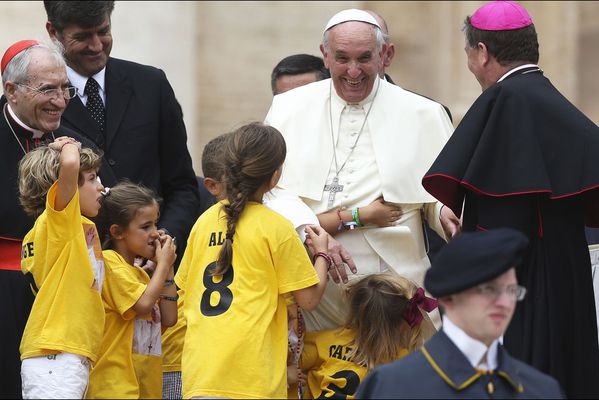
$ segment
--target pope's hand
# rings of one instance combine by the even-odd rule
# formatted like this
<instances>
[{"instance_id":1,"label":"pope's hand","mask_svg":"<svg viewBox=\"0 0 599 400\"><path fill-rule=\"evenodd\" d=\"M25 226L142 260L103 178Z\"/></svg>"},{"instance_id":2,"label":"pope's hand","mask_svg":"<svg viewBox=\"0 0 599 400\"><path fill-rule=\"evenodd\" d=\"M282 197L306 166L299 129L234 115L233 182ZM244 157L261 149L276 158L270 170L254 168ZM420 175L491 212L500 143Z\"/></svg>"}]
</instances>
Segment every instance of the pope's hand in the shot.
<instances>
[{"instance_id":1,"label":"pope's hand","mask_svg":"<svg viewBox=\"0 0 599 400\"><path fill-rule=\"evenodd\" d=\"M347 283L348 281L347 273L345 267L346 263L352 273L357 273L357 269L352 258L346 249L330 235L328 242L328 253L333 262L329 270L329 274L335 283L341 283L339 282Z\"/></svg>"}]
</instances>

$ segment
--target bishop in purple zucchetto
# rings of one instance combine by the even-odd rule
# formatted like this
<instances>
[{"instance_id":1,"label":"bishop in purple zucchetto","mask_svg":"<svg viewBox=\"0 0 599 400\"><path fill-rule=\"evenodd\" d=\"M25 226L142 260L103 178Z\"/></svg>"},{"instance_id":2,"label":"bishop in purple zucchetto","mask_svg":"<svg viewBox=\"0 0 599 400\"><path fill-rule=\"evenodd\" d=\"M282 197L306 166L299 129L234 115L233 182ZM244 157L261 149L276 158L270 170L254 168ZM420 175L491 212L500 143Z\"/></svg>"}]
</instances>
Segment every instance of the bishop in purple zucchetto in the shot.
<instances>
[{"instance_id":1,"label":"bishop in purple zucchetto","mask_svg":"<svg viewBox=\"0 0 599 400\"><path fill-rule=\"evenodd\" d=\"M524 28L532 24L532 20L526 9L517 3L512 1L504 1L496 1L486 4L478 9L471 17L471 24L476 28L482 30L495 31L512 30Z\"/></svg>"}]
</instances>

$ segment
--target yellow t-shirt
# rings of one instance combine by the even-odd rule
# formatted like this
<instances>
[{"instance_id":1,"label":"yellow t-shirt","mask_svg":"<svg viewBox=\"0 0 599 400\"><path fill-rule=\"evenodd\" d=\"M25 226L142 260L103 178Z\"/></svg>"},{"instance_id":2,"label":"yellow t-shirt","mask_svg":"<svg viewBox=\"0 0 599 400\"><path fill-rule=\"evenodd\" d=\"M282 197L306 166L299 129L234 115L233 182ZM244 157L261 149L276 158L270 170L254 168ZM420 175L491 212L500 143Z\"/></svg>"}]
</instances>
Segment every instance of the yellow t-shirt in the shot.
<instances>
[{"instance_id":1,"label":"yellow t-shirt","mask_svg":"<svg viewBox=\"0 0 599 400\"><path fill-rule=\"evenodd\" d=\"M366 368L353 362L349 356L352 349L349 345L354 339L354 331L344 328L338 328L333 330L307 332L304 341L304 346L300 361L301 370L307 371L308 388L304 398L344 398L353 399L358 386L367 374ZM406 349L402 349L400 358L409 353Z\"/></svg>"},{"instance_id":2,"label":"yellow t-shirt","mask_svg":"<svg viewBox=\"0 0 599 400\"><path fill-rule=\"evenodd\" d=\"M78 190L63 211L54 210L57 186L55 182L48 192L45 211L37 218L34 226L24 238L21 265L23 273L28 277L36 297L24 331L20 347L21 359L65 352L86 356L94 363L100 349L104 324L104 310L100 293L104 277L104 264L95 224L80 214L79 194Z\"/></svg>"},{"instance_id":3,"label":"yellow t-shirt","mask_svg":"<svg viewBox=\"0 0 599 400\"><path fill-rule=\"evenodd\" d=\"M318 283L319 279L301 242L290 221L259 203L249 202L240 217L234 237L232 267L221 277L211 277L207 268L214 265L225 238L226 220L221 202L214 205L201 216L193 227L184 256L175 279L179 287L185 290L184 314L187 321L187 328L182 359L183 397L188 398L195 396L209 396L235 398L284 398L286 394L287 324L287 308L282 294L308 287Z\"/></svg>"},{"instance_id":4,"label":"yellow t-shirt","mask_svg":"<svg viewBox=\"0 0 599 400\"><path fill-rule=\"evenodd\" d=\"M141 268L128 264L121 255L112 250L105 250L103 253L106 264L106 278L102 294L106 315L103 340L98 362L92 370L86 398L162 398L162 379L160 333L162 324L152 321L151 315L136 318L136 313L132 308L146 289L150 279L146 272Z\"/></svg>"},{"instance_id":5,"label":"yellow t-shirt","mask_svg":"<svg viewBox=\"0 0 599 400\"><path fill-rule=\"evenodd\" d=\"M162 336L162 345L163 359L162 364L163 372L181 372L181 360L184 341L187 326L183 312L184 302L184 295L185 291L179 288L178 293L179 297L177 305L178 320L176 324L165 331Z\"/></svg>"}]
</instances>

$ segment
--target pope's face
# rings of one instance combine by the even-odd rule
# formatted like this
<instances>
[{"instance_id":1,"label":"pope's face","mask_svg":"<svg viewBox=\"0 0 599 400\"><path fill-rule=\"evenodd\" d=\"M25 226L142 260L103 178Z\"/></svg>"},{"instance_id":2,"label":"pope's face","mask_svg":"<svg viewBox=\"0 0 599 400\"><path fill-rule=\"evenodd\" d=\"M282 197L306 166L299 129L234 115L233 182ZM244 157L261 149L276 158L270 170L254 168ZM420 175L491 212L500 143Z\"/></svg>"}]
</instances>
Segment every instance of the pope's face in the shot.
<instances>
[{"instance_id":1,"label":"pope's face","mask_svg":"<svg viewBox=\"0 0 599 400\"><path fill-rule=\"evenodd\" d=\"M517 285L515 270L512 268L501 275L485 284L501 289L501 293L495 296L476 287L458 293L440 301L443 306L448 317L469 336L482 342L488 346L496 339L503 335L513 315L516 305L516 298L508 293L506 288Z\"/></svg>"},{"instance_id":2,"label":"pope's face","mask_svg":"<svg viewBox=\"0 0 599 400\"><path fill-rule=\"evenodd\" d=\"M325 65L329 69L334 87L338 95L349 103L357 103L365 99L371 92L379 73L383 67L382 56L386 50L386 44L382 47L381 51L377 51L376 38L372 24L355 21L350 21L335 26L329 30L329 42L327 48L321 46Z\"/></svg>"},{"instance_id":3,"label":"pope's face","mask_svg":"<svg viewBox=\"0 0 599 400\"><path fill-rule=\"evenodd\" d=\"M111 24L110 18L106 17L104 21L99 25L88 28L84 28L74 24L69 25L64 28L62 32L58 32L48 21L47 29L51 37L61 42L65 49L65 58L68 65L81 75L87 77L93 76L104 68L108 60L112 47Z\"/></svg>"}]
</instances>

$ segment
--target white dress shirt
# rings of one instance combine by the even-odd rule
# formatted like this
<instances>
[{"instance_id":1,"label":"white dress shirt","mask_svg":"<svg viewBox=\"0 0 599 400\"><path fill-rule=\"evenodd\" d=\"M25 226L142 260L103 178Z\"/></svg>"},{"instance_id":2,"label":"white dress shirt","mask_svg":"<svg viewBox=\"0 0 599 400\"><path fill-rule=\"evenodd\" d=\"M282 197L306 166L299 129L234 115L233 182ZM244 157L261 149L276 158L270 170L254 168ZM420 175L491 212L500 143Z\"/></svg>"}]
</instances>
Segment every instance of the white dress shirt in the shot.
<instances>
[{"instance_id":1,"label":"white dress shirt","mask_svg":"<svg viewBox=\"0 0 599 400\"><path fill-rule=\"evenodd\" d=\"M86 106L87 100L87 95L84 94L85 87L87 83L88 77L83 76L78 73L74 70L71 67L67 66L67 72L68 78L72 86L76 87L78 91L78 95L84 106ZM102 101L106 106L105 76L106 68L104 67L101 71L91 77L99 84L99 94Z\"/></svg>"},{"instance_id":2,"label":"white dress shirt","mask_svg":"<svg viewBox=\"0 0 599 400\"><path fill-rule=\"evenodd\" d=\"M467 334L450 320L445 314L442 319L443 321L443 331L465 356L473 367L489 370L495 370L498 365L497 359L498 339L494 340L488 348L484 343L483 343L473 338ZM486 360L482 360L485 354L486 354Z\"/></svg>"}]
</instances>

